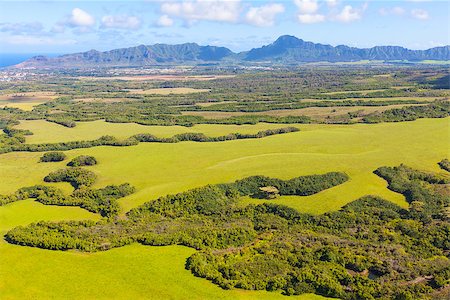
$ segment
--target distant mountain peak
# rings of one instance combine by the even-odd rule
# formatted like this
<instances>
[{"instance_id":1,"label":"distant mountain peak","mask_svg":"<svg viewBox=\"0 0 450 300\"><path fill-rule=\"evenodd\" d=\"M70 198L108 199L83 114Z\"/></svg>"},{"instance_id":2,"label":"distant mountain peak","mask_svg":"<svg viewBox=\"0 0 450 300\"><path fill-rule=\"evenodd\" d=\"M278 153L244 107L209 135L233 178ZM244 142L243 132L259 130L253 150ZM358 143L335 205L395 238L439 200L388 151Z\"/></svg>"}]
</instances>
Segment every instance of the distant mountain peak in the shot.
<instances>
[{"instance_id":1,"label":"distant mountain peak","mask_svg":"<svg viewBox=\"0 0 450 300\"><path fill-rule=\"evenodd\" d=\"M278 39L277 38L273 44L278 44L293 45L298 44L303 42L303 40L291 35L282 35Z\"/></svg>"}]
</instances>

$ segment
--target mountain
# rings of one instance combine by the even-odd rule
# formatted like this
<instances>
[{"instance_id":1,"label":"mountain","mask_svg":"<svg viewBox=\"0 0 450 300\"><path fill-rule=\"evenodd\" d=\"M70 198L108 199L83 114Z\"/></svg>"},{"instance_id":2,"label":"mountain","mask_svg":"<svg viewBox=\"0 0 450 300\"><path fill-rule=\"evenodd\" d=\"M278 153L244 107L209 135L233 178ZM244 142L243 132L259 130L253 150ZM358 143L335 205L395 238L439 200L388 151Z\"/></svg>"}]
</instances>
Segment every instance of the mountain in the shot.
<instances>
[{"instance_id":1,"label":"mountain","mask_svg":"<svg viewBox=\"0 0 450 300\"><path fill-rule=\"evenodd\" d=\"M263 62L289 64L324 61L333 62L340 62L366 60L381 60L385 61L400 60L416 61L425 60L450 60L450 46L437 47L426 50L412 50L397 46L378 46L370 48L358 48L342 45L334 46L304 41L293 36L283 35L271 44L239 53L233 53L229 48L212 46L201 46L195 43L188 43L175 45L159 44L118 49L102 52L91 50L86 52L63 55L58 57L50 58L43 56L37 56L15 66L17 68L56 68L89 67L138 66L173 64L190 64L227 62L232 63L248 63Z\"/></svg>"},{"instance_id":2,"label":"mountain","mask_svg":"<svg viewBox=\"0 0 450 300\"><path fill-rule=\"evenodd\" d=\"M304 41L293 36L284 35L280 37L272 44L258 48L253 49L246 53L243 60L250 61L274 61L290 63L301 62L314 62L321 61L338 62L364 60L408 60L412 61L423 60L450 60L450 46L438 47L426 50L411 50L397 46L379 46L363 49L342 45L335 47L328 45Z\"/></svg>"},{"instance_id":3,"label":"mountain","mask_svg":"<svg viewBox=\"0 0 450 300\"><path fill-rule=\"evenodd\" d=\"M148 46L142 45L135 47L117 49L103 52L92 50L85 52L72 54L68 54L53 58L49 58L44 56L37 56L15 66L20 68L29 67L81 67L85 66L89 67L96 66L138 66L168 64L178 64L190 62L218 62L228 56L235 55L232 51L225 47L205 46L200 46L194 43L187 43L177 45L157 44Z\"/></svg>"}]
</instances>

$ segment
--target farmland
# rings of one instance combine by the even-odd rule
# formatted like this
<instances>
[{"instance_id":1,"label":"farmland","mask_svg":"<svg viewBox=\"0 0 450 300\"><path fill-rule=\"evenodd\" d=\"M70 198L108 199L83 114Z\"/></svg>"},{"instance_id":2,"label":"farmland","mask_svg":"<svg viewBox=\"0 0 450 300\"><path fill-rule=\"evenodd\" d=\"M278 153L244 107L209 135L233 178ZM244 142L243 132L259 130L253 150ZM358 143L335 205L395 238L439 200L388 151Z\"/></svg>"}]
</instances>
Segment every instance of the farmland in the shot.
<instances>
[{"instance_id":1,"label":"farmland","mask_svg":"<svg viewBox=\"0 0 450 300\"><path fill-rule=\"evenodd\" d=\"M37 89L50 90L58 96L27 110L1 110L0 119L6 130L1 137L2 146L73 142L95 140L107 135L122 141L139 134L150 134L161 139L185 133L202 133L209 138L234 134L251 134L291 126L300 130L256 138L200 142L192 140L169 143L150 141L112 146L95 146L64 151L67 159L59 162L39 163L43 152L9 151L0 155L0 195L9 195L23 187L42 185L58 188L67 195L74 191L68 182L44 182L44 176L66 167L67 162L80 155L92 155L99 163L85 168L94 173L97 179L90 188L97 189L126 182L136 188L135 192L117 200L120 209L115 219L107 219L79 207L45 205L30 199L10 203L0 207L0 231L3 236L18 226L24 226L25 234L30 223L41 221L91 220L103 226L131 218L128 212L158 198L212 185L227 184L248 177L259 175L286 181L295 177L339 172L349 177L347 181L308 195L282 194L274 200L262 199L245 194L237 198L236 210L266 204L277 204L318 219L327 214L339 213L341 208L367 195L383 198L401 209L409 209L410 201L405 195L388 187L387 179L373 172L381 167L406 165L413 170L420 170L447 180L448 174L437 163L450 156L450 145L447 89L434 88L433 81L441 69L412 69L396 70L404 76L384 76L387 70L370 71L371 81L361 83L361 70L344 70L340 87L330 87L312 74L307 84L301 76L288 74L288 81L278 72L232 75L205 75L191 74L172 80L173 75L164 75L160 78L128 80L128 76L123 76L106 87L103 80L95 81L82 76L66 79L66 84L49 85L39 82L19 83L28 94ZM6 299L29 298L101 299L105 298L161 298L268 299L285 298L279 289L275 291L250 291L246 286L224 289L226 281L220 287L193 267L186 270L186 263L206 251L181 243L164 246L147 246L135 242L105 251L93 252L76 250L56 251L18 245L2 240L0 244L0 294ZM258 241L246 244L242 251L252 247L256 249L269 231L261 234ZM295 299L323 299L306 291ZM121 99L118 101L81 101L94 98L99 99ZM226 124L216 124L214 118L228 118ZM324 70L322 75L334 78L331 71ZM310 103L305 108L294 108L302 102ZM280 91L266 94L278 84ZM286 119L302 115L311 119ZM15 87L4 85L10 95ZM183 119L190 116L199 114L201 118ZM261 119L241 119L260 115ZM356 101L369 102L366 107ZM341 296L337 291L328 296ZM221 255L221 248L213 255ZM449 259L444 256L442 266ZM284 294L291 291L283 287ZM337 105L343 101L348 105Z\"/></svg>"}]
</instances>

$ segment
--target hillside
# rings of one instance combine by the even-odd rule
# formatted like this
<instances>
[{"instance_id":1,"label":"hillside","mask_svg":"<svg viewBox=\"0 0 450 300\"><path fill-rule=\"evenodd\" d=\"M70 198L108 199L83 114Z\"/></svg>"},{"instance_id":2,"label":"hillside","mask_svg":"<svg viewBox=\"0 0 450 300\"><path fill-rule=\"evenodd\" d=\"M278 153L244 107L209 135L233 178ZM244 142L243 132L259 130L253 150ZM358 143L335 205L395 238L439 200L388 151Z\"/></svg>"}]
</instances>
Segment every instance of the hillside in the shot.
<instances>
[{"instance_id":1,"label":"hillside","mask_svg":"<svg viewBox=\"0 0 450 300\"><path fill-rule=\"evenodd\" d=\"M327 45L305 41L292 36L284 35L271 44L239 53L233 53L229 48L212 46L201 46L195 43L189 43L174 45L163 44L143 45L127 48L116 49L103 52L92 50L80 53L68 54L53 58L42 56L37 56L15 66L15 68L56 68L89 67L138 66L173 64L195 64L211 62L216 63L226 62L239 63L269 62L287 64L293 64L324 61L333 62L343 62L365 60L381 60L385 61L400 60L416 61L425 60L450 60L450 46L437 47L425 50L412 50L397 46L378 46L370 48L356 48L343 45L335 46Z\"/></svg>"}]
</instances>

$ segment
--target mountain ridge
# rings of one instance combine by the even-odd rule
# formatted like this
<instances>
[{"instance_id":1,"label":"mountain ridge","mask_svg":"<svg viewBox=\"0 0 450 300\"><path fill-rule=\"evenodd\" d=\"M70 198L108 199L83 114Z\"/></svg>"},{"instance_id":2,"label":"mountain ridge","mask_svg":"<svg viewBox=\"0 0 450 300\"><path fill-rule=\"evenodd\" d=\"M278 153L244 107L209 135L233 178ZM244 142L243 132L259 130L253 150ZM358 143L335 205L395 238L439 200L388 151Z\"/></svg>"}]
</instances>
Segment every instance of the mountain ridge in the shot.
<instances>
[{"instance_id":1,"label":"mountain ridge","mask_svg":"<svg viewBox=\"0 0 450 300\"><path fill-rule=\"evenodd\" d=\"M413 50L398 46L377 46L369 48L359 48L342 45L334 46L306 41L290 35L283 35L270 44L247 51L236 53L225 47L213 46L201 46L195 43L187 43L171 45L167 44L139 45L134 47L122 48L105 51L92 50L49 58L44 56L37 56L12 67L17 68L58 68L81 67L113 67L128 66L132 67L170 64L193 63L248 63L269 62L285 64L295 64L326 61L331 62L343 62L365 60L381 60L385 61L400 60L418 61L423 60L450 60L450 46L436 47L424 50Z\"/></svg>"}]
</instances>

